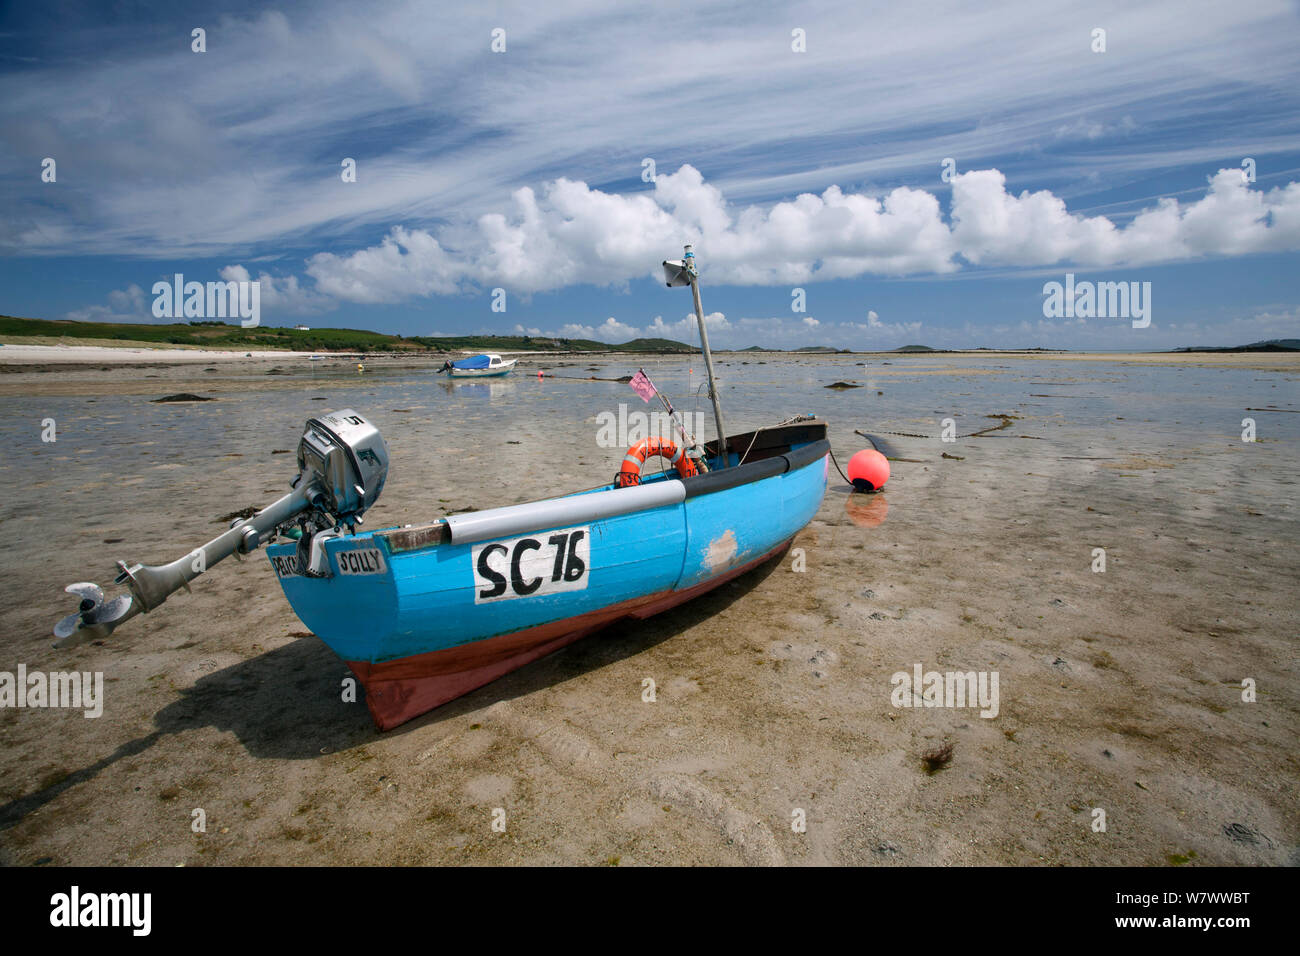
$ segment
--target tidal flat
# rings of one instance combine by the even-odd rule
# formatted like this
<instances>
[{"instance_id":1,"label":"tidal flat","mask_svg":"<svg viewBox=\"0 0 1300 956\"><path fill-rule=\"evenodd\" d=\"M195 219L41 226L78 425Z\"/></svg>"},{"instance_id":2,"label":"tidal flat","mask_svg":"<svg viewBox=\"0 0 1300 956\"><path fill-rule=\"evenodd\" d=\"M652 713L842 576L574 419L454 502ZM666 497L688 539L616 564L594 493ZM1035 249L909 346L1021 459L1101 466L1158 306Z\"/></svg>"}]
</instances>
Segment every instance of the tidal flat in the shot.
<instances>
[{"instance_id":1,"label":"tidal flat","mask_svg":"<svg viewBox=\"0 0 1300 956\"><path fill-rule=\"evenodd\" d=\"M79 580L111 585L115 559L160 564L215 536L233 515L287 491L303 421L324 411L354 407L380 426L393 456L387 485L366 527L388 527L561 494L610 481L624 453L600 435L611 413L653 410L617 379L642 367L679 408L712 424L700 357L529 355L502 381L449 383L432 360L303 358L284 356L176 364L166 359L8 364L0 378L4 547L0 549L0 671L103 673L102 716L71 709L0 707L0 863L11 865L463 864L1282 865L1300 863L1300 684L1296 675L1300 626L1300 359L1294 355L801 355L753 352L717 355L721 396L731 433L805 413L825 418L841 466L872 432L894 444L891 480L879 495L852 494L834 470L820 511L782 558L678 609L643 622L614 626L385 734L375 731L364 704L342 699L347 668L295 618L263 553L228 561L101 643L53 651L51 626L77 606L63 586ZM997 716L973 707L897 706L895 674L997 673ZM158 403L182 392L214 401Z\"/></svg>"}]
</instances>

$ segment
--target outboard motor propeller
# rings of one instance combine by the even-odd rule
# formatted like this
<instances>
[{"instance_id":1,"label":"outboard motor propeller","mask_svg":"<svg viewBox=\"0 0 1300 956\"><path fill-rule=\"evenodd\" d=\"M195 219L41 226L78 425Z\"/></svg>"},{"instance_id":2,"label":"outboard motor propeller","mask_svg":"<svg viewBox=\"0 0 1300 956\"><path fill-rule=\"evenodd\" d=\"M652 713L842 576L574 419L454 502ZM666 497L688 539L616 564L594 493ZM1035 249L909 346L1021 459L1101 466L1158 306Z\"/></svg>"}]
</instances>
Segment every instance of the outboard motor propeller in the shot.
<instances>
[{"instance_id":1,"label":"outboard motor propeller","mask_svg":"<svg viewBox=\"0 0 1300 956\"><path fill-rule=\"evenodd\" d=\"M80 627L97 626L108 624L108 630L123 618L131 603L130 595L122 595L115 598L106 605L103 602L103 590L97 585L89 581L68 585L65 591L82 597L78 611L62 619L55 625L54 634L61 639L70 638Z\"/></svg>"},{"instance_id":2,"label":"outboard motor propeller","mask_svg":"<svg viewBox=\"0 0 1300 956\"><path fill-rule=\"evenodd\" d=\"M352 532L381 494L387 475L390 454L376 426L350 408L308 420L297 450L298 474L291 483L292 491L250 517L234 521L225 533L170 563L160 566L129 565L119 560L115 583L126 584L130 591L105 603L103 591L93 582L71 584L66 590L82 598L78 611L60 620L54 629L58 647L69 647L106 636L124 621L158 607L172 594L227 556L247 554L296 521L306 542L300 541L300 563L308 564L301 556L311 554L314 536L340 533L344 525ZM303 568L305 574L321 577L320 568Z\"/></svg>"}]
</instances>

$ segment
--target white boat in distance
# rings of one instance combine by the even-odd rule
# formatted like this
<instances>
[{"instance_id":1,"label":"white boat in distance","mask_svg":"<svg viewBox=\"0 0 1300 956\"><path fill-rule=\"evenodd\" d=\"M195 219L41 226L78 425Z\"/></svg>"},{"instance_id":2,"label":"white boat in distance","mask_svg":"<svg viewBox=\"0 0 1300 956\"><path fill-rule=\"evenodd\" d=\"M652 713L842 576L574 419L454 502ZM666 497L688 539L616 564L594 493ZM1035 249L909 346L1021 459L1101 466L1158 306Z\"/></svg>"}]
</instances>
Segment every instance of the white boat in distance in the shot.
<instances>
[{"instance_id":1,"label":"white boat in distance","mask_svg":"<svg viewBox=\"0 0 1300 956\"><path fill-rule=\"evenodd\" d=\"M517 363L517 359L504 360L497 353L485 353L454 362L445 362L439 372L447 371L454 378L475 378L501 376L509 373Z\"/></svg>"}]
</instances>

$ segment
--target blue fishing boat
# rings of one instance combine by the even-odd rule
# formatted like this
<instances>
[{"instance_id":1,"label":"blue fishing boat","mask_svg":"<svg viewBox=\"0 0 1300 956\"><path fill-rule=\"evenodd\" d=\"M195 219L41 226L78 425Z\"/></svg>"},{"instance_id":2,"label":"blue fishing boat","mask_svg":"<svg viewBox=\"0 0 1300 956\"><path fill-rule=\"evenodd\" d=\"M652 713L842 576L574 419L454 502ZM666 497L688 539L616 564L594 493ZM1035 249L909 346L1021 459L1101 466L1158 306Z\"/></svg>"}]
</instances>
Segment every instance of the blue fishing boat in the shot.
<instances>
[{"instance_id":1,"label":"blue fishing boat","mask_svg":"<svg viewBox=\"0 0 1300 956\"><path fill-rule=\"evenodd\" d=\"M283 592L300 619L344 660L365 688L367 705L378 728L390 729L591 633L623 621L646 618L701 595L783 553L820 507L826 487L830 453L825 422L808 415L704 444L689 435L671 404L641 370L630 383L646 401L658 396L680 432L681 444L655 436L629 448L612 482L582 491L518 505L460 514L415 526L360 531L364 513L376 501L388 477L388 449L375 425L351 408L308 420L297 450L298 475L289 494L170 564L153 567L118 562L118 581L130 591L106 602L101 588L83 581L66 589L82 598L80 608L54 627L61 646L106 636L133 615L155 609L176 591L228 555L248 553L264 545ZM688 246L686 259L664 264L670 285L691 285L702 317L693 259ZM670 460L674 471L641 476L641 465L656 454ZM711 385L713 372L706 331L700 321L702 343ZM715 386L712 391L719 436L725 435Z\"/></svg>"},{"instance_id":2,"label":"blue fishing boat","mask_svg":"<svg viewBox=\"0 0 1300 956\"><path fill-rule=\"evenodd\" d=\"M393 727L614 622L648 617L704 593L780 554L819 509L827 482L828 452L824 422L809 420L733 437L730 448L750 449L744 464L730 451L730 468L713 458L714 470L683 479L666 472L624 489L611 484L566 497L458 515L416 527L339 535L326 540L320 576L305 574L296 544L275 544L267 549L285 595L302 621L346 662L366 688L366 702L379 728Z\"/></svg>"},{"instance_id":3,"label":"blue fishing boat","mask_svg":"<svg viewBox=\"0 0 1300 956\"><path fill-rule=\"evenodd\" d=\"M484 353L453 362L447 361L437 372L446 372L453 378L478 378L503 376L509 373L517 363L517 359L505 360L497 353Z\"/></svg>"}]
</instances>

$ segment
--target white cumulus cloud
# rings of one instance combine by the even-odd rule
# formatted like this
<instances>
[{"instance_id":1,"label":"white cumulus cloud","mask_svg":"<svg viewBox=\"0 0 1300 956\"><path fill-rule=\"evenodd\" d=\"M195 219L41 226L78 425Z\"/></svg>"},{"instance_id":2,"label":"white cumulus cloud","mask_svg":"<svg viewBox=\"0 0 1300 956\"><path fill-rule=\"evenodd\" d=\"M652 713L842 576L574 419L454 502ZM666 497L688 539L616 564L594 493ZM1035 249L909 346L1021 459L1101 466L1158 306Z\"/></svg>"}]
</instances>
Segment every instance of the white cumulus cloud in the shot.
<instances>
[{"instance_id":1,"label":"white cumulus cloud","mask_svg":"<svg viewBox=\"0 0 1300 956\"><path fill-rule=\"evenodd\" d=\"M344 255L324 251L309 258L305 269L315 287L304 286L296 276L277 277L261 272L263 307L270 315L321 312L341 302L377 304L499 288L523 295L581 284L615 286L639 277L660 278L657 262L687 242L695 242L707 282L763 286L860 277L947 274L974 267L1120 267L1300 249L1300 182L1265 190L1247 185L1240 169L1222 169L1211 178L1204 196L1186 203L1165 197L1121 227L1107 217L1071 213L1063 199L1046 190L1009 192L1005 175L997 169L973 170L953 177L949 218L945 219L938 197L924 190L900 186L881 197L829 187L819 195L805 193L770 206L734 206L693 167L685 164L675 173L659 174L651 191L619 195L560 177L537 192L527 186L513 191L508 212L489 212L471 221L453 222L438 232L395 226L378 244ZM615 341L628 328L612 318L597 327L575 322L569 335ZM224 278L250 278L247 268L235 264L220 271ZM674 326L663 325L648 334L674 337Z\"/></svg>"},{"instance_id":2,"label":"white cumulus cloud","mask_svg":"<svg viewBox=\"0 0 1300 956\"><path fill-rule=\"evenodd\" d=\"M317 291L301 286L297 276L274 277L265 272L260 272L256 280L259 284L260 309L271 319L279 315L300 315L317 314L335 308L338 303ZM253 281L248 269L241 265L229 265L218 271L221 279L227 281Z\"/></svg>"},{"instance_id":3,"label":"white cumulus cloud","mask_svg":"<svg viewBox=\"0 0 1300 956\"><path fill-rule=\"evenodd\" d=\"M1264 190L1249 187L1239 170L1224 169L1211 178L1204 197L1186 204L1165 198L1121 227L1107 217L1071 214L1064 200L1045 190L1013 194L999 169L973 170L953 177L950 218L945 219L938 197L924 190L900 186L880 197L829 187L819 195L806 193L770 206L734 206L693 167L685 164L676 172L658 176L651 192L611 194L562 177L541 189L521 188L512 193L510 209L447 227L442 234L396 226L379 244L344 256L324 252L310 258L307 269L322 294L358 303L396 302L415 297L497 287L524 294L579 284L610 285L657 274L657 262L686 241L695 242L709 283L776 285L875 275L895 276L951 273L970 266L1035 267L1047 265L1119 266L1300 249L1300 183Z\"/></svg>"},{"instance_id":4,"label":"white cumulus cloud","mask_svg":"<svg viewBox=\"0 0 1300 956\"><path fill-rule=\"evenodd\" d=\"M152 321L152 315L146 304L146 297L142 287L131 283L125 290L113 290L107 295L108 305L93 305L66 313L65 318L74 321L105 322L136 322L144 320Z\"/></svg>"}]
</instances>

